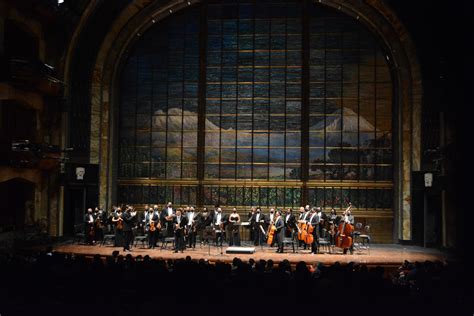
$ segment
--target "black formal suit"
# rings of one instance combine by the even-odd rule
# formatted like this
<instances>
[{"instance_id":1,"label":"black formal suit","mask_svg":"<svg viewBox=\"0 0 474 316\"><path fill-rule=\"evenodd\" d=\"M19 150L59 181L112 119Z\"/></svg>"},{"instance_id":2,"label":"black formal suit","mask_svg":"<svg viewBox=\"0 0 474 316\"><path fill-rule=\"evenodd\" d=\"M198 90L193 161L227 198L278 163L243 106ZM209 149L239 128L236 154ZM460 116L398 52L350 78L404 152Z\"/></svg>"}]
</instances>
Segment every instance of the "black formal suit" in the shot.
<instances>
[{"instance_id":1,"label":"black formal suit","mask_svg":"<svg viewBox=\"0 0 474 316\"><path fill-rule=\"evenodd\" d=\"M274 239L277 243L278 244L278 248L277 252L283 253L283 242L285 234L285 225L284 220L282 216L281 216L275 219L275 221L274 226L275 224L276 231L275 233L276 235Z\"/></svg>"},{"instance_id":2,"label":"black formal suit","mask_svg":"<svg viewBox=\"0 0 474 316\"><path fill-rule=\"evenodd\" d=\"M311 245L311 251L312 253L316 253L318 252L319 238L319 229L320 219L319 214L315 213L310 215L309 216L308 220L310 225L314 228L312 233L313 237L313 241Z\"/></svg>"},{"instance_id":3,"label":"black formal suit","mask_svg":"<svg viewBox=\"0 0 474 316\"><path fill-rule=\"evenodd\" d=\"M172 223L173 223L175 238L175 252L179 251L179 250L183 252L185 248L184 233L184 229L188 222L188 218L183 215L178 216L180 217L176 216L174 217Z\"/></svg>"},{"instance_id":4,"label":"black formal suit","mask_svg":"<svg viewBox=\"0 0 474 316\"><path fill-rule=\"evenodd\" d=\"M167 219L165 218L171 214L168 213L175 214L175 211L172 207L169 213L167 206L165 207L161 213L160 218L161 224L163 231L163 237L170 237L174 236L174 233L173 220L169 221L165 220Z\"/></svg>"},{"instance_id":5,"label":"black formal suit","mask_svg":"<svg viewBox=\"0 0 474 316\"><path fill-rule=\"evenodd\" d=\"M255 213L252 218L250 223L254 232L254 245L260 245L264 243L264 234L262 231L263 226L265 222L265 218L264 214L260 213ZM262 228L259 227L262 226Z\"/></svg>"},{"instance_id":6,"label":"black formal suit","mask_svg":"<svg viewBox=\"0 0 474 316\"><path fill-rule=\"evenodd\" d=\"M128 210L123 212L123 230L125 242L124 240L124 251L126 250L130 250L130 243L132 242L133 236L133 228L135 224L136 215L132 215Z\"/></svg>"},{"instance_id":7,"label":"black formal suit","mask_svg":"<svg viewBox=\"0 0 474 316\"><path fill-rule=\"evenodd\" d=\"M216 239L215 241L217 246L222 246L225 232L225 218L224 214L216 212L213 221L213 226L215 227L216 231Z\"/></svg>"},{"instance_id":8,"label":"black formal suit","mask_svg":"<svg viewBox=\"0 0 474 316\"><path fill-rule=\"evenodd\" d=\"M93 244L95 236L94 237L95 233L94 228L95 219L92 213L88 213L84 215L84 230L85 240L86 244Z\"/></svg>"},{"instance_id":9,"label":"black formal suit","mask_svg":"<svg viewBox=\"0 0 474 316\"><path fill-rule=\"evenodd\" d=\"M148 233L149 248L153 248L156 247L158 232L158 226L160 219L158 212L148 212L145 216L145 223L146 221L145 229ZM153 221L154 225L154 231L150 230L151 224L150 220Z\"/></svg>"},{"instance_id":10,"label":"black formal suit","mask_svg":"<svg viewBox=\"0 0 474 316\"><path fill-rule=\"evenodd\" d=\"M295 216L292 214L288 215L290 216L285 215L283 218L284 218L284 222L286 227L285 232L285 236L289 238L293 237L293 233L296 229L297 232L296 220Z\"/></svg>"}]
</instances>

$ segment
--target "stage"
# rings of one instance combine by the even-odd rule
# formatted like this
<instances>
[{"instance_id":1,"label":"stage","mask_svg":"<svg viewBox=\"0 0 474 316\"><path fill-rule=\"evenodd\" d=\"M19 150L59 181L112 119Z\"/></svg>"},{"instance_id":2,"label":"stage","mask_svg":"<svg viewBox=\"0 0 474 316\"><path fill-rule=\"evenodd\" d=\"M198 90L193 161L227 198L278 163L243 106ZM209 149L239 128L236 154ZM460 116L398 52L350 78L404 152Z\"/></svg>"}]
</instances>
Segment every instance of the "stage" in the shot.
<instances>
[{"instance_id":1,"label":"stage","mask_svg":"<svg viewBox=\"0 0 474 316\"><path fill-rule=\"evenodd\" d=\"M258 260L262 259L267 260L271 259L276 263L286 259L290 261L291 264L295 264L300 261L304 261L309 264L319 263L330 265L336 262L343 264L351 262L373 266L381 265L379 266L392 267L398 266L405 260L412 262L418 261L423 262L427 260L436 261L455 260L449 254L430 248L424 248L416 246L409 246L394 244L377 244L371 245L369 249L356 249L353 254L343 254L341 249L337 248L331 249L325 249L321 254L311 254L309 250L305 250L299 247L294 254L290 246L286 248L284 253L276 253L276 247L260 246L250 246L255 248L255 253L226 253L227 246L220 247L204 245L197 245L195 249L187 249L182 253L174 253L171 249L171 245L164 249L158 247L154 249L150 249L143 247L140 243L129 252L124 252L121 247L115 247L108 245L89 245L73 244L69 242L55 245L52 250L61 253L71 253L84 255L89 257L98 254L103 257L110 256L115 249L123 256L130 254L135 257L139 255L143 257L147 255L155 259L177 259L189 256L193 259L203 259L213 262L219 261L224 262L231 262L236 257L246 261L250 259ZM248 248L247 243L244 247Z\"/></svg>"}]
</instances>

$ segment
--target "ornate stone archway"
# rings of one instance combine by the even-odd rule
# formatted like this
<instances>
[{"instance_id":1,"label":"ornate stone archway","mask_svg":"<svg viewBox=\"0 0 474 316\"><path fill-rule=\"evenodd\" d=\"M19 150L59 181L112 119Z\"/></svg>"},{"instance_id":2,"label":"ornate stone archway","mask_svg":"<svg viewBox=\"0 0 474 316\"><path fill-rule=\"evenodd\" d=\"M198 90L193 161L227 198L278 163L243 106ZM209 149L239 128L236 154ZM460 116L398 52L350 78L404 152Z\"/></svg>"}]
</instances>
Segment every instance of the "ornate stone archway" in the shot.
<instances>
[{"instance_id":1,"label":"ornate stone archway","mask_svg":"<svg viewBox=\"0 0 474 316\"><path fill-rule=\"evenodd\" d=\"M421 104L422 88L420 71L413 44L407 31L391 9L382 0L362 1L349 3L339 0L318 1L321 5L331 7L357 19L375 35L383 45L391 67L394 89L394 106L397 110L394 121L396 134L394 153L395 157L394 216L394 239L411 240L411 172L419 170L420 166L421 134L420 124L421 120ZM114 169L113 158L114 145L116 141L113 134L115 117L114 106L117 100L117 92L116 85L121 66L134 42L153 24L171 14L196 3L187 1L154 2L142 0L128 6L115 21L101 46L96 59L91 86L91 119L90 162L100 164L100 204L110 207L113 197Z\"/></svg>"}]
</instances>

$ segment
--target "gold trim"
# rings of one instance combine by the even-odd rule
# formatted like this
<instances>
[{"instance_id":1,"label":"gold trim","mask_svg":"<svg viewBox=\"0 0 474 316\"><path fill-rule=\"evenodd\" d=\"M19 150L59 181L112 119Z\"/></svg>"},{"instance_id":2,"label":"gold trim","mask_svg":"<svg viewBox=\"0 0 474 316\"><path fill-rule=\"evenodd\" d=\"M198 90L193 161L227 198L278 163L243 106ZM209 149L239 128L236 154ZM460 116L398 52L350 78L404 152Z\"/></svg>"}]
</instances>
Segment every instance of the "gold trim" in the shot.
<instances>
[{"instance_id":1,"label":"gold trim","mask_svg":"<svg viewBox=\"0 0 474 316\"><path fill-rule=\"evenodd\" d=\"M144 178L140 179L121 179L117 180L119 185L182 185L186 186L193 185L215 186L248 187L286 187L301 188L305 185L310 189L313 187L323 187L365 189L392 188L394 183L388 182L342 182L338 181L332 182L328 181L324 182L316 181L309 181L305 183L298 180L293 181L289 180L285 181L263 181L243 179L231 180L214 180L208 179L200 181L198 180L183 180L161 179L153 179Z\"/></svg>"}]
</instances>

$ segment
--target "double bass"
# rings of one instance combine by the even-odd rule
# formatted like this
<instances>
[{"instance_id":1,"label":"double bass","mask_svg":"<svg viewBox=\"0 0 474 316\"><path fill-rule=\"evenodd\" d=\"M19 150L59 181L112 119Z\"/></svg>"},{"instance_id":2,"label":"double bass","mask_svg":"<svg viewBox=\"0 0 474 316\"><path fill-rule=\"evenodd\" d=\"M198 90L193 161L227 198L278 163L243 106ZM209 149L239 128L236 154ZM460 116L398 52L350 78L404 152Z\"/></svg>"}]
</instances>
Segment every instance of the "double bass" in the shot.
<instances>
[{"instance_id":1,"label":"double bass","mask_svg":"<svg viewBox=\"0 0 474 316\"><path fill-rule=\"evenodd\" d=\"M276 230L276 226L274 224L270 224L270 226L268 230L267 237L267 243L268 245L272 245L272 244Z\"/></svg>"},{"instance_id":2,"label":"double bass","mask_svg":"<svg viewBox=\"0 0 474 316\"><path fill-rule=\"evenodd\" d=\"M352 233L354 232L354 228L351 224L346 222L345 220L341 220L341 221L338 226L336 233L335 242L335 246L340 248L347 249L351 247L353 242ZM345 214L352 206L350 203L349 206L346 210Z\"/></svg>"}]
</instances>

